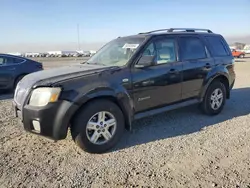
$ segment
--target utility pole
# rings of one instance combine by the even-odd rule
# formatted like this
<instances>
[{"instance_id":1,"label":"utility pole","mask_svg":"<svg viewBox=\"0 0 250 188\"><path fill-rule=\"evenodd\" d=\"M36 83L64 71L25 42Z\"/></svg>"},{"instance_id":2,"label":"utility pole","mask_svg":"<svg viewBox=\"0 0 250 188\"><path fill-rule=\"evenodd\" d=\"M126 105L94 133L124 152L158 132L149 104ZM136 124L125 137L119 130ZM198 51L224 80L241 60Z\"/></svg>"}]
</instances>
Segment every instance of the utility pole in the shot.
<instances>
[{"instance_id":1,"label":"utility pole","mask_svg":"<svg viewBox=\"0 0 250 188\"><path fill-rule=\"evenodd\" d=\"M77 29L78 43L78 50L80 50L80 41L79 28L79 24L77 24Z\"/></svg>"}]
</instances>

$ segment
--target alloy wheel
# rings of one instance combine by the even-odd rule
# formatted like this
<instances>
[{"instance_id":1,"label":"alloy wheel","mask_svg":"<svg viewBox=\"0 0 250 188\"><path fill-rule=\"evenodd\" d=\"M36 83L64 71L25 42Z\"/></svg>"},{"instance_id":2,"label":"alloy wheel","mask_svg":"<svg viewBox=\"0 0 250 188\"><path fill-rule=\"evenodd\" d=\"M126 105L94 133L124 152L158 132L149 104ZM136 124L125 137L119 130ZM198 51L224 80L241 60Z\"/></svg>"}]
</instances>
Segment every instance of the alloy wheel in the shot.
<instances>
[{"instance_id":1,"label":"alloy wheel","mask_svg":"<svg viewBox=\"0 0 250 188\"><path fill-rule=\"evenodd\" d=\"M86 134L89 141L94 144L101 145L106 143L111 139L112 139L115 133L117 126L117 122L114 116L114 115L109 112L105 111L102 111L95 114L90 118L86 127Z\"/></svg>"},{"instance_id":2,"label":"alloy wheel","mask_svg":"<svg viewBox=\"0 0 250 188\"><path fill-rule=\"evenodd\" d=\"M223 93L221 89L219 88L218 88L214 90L211 95L210 102L211 108L214 110L218 110L221 106L223 102Z\"/></svg>"}]
</instances>

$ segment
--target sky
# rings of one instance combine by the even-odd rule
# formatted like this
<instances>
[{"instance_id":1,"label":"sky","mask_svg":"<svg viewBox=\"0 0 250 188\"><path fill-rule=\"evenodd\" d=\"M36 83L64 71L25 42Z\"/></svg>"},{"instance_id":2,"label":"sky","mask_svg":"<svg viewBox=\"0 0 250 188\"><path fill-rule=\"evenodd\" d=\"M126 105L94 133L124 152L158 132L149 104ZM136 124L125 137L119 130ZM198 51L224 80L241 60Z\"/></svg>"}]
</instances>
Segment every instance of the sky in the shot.
<instances>
[{"instance_id":1,"label":"sky","mask_svg":"<svg viewBox=\"0 0 250 188\"><path fill-rule=\"evenodd\" d=\"M67 48L67 44L71 48L77 48L78 39L77 28L79 24L79 37L81 44L81 49L85 45L93 46L107 42L119 36L123 36L156 29L175 27L185 27L206 28L210 29L214 32L231 37L250 36L250 0L213 0L209 1L201 0L0 0L0 21L1 25L0 34L0 51L13 50L26 50L30 49L42 50L54 48Z\"/></svg>"}]
</instances>

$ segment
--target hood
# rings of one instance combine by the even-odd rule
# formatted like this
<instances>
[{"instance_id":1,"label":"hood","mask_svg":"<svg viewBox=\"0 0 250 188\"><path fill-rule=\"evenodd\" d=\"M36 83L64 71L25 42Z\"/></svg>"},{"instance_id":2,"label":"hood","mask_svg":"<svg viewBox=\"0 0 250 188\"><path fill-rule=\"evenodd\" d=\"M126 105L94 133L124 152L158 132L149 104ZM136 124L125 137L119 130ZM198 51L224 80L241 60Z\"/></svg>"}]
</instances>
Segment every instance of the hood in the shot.
<instances>
[{"instance_id":1,"label":"hood","mask_svg":"<svg viewBox=\"0 0 250 188\"><path fill-rule=\"evenodd\" d=\"M84 64L82 65L78 65L66 66L58 68L54 68L46 70L44 70L32 73L27 75L20 81L20 85L21 85L26 88L30 88L36 85L40 85L47 86L54 84L61 81L81 76L83 76L100 72L104 70L110 69L113 67L98 65L94 65Z\"/></svg>"}]
</instances>

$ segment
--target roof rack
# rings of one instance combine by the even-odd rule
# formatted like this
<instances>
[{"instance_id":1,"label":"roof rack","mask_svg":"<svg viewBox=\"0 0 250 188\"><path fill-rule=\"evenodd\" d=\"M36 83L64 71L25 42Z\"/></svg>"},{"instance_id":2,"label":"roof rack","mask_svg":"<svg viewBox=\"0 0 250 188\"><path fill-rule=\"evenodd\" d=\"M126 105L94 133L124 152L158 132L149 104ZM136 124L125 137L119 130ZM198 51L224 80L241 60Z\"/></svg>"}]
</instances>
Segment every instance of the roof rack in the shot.
<instances>
[{"instance_id":1,"label":"roof rack","mask_svg":"<svg viewBox=\"0 0 250 188\"><path fill-rule=\"evenodd\" d=\"M139 33L140 34L148 34L162 31L171 32L177 31L188 32L203 31L205 31L209 33L213 33L211 30L207 29L191 28L171 28L167 29L163 29L155 30L147 32Z\"/></svg>"}]
</instances>

